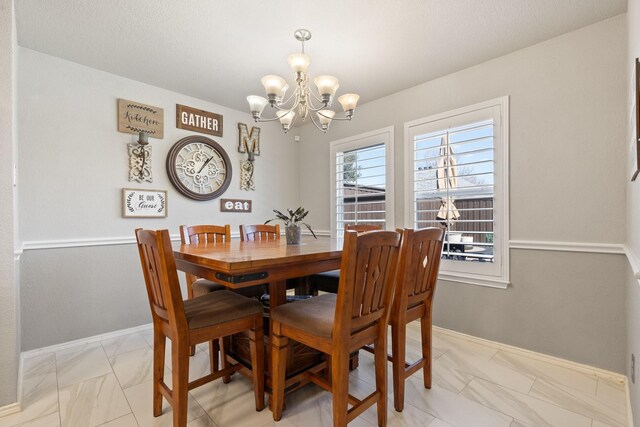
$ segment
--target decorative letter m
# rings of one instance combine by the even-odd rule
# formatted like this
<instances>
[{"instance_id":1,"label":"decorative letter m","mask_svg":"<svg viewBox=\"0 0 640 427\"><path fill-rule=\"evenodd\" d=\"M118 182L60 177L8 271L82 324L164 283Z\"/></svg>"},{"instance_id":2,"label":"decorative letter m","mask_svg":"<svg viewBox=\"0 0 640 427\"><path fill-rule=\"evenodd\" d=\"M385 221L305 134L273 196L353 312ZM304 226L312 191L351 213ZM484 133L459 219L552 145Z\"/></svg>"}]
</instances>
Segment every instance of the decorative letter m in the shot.
<instances>
[{"instance_id":1,"label":"decorative letter m","mask_svg":"<svg viewBox=\"0 0 640 427\"><path fill-rule=\"evenodd\" d=\"M239 133L239 140L238 151L241 153L248 153L251 160L253 155L258 156L260 155L260 128L253 126L250 133L246 124L242 123L238 123Z\"/></svg>"}]
</instances>

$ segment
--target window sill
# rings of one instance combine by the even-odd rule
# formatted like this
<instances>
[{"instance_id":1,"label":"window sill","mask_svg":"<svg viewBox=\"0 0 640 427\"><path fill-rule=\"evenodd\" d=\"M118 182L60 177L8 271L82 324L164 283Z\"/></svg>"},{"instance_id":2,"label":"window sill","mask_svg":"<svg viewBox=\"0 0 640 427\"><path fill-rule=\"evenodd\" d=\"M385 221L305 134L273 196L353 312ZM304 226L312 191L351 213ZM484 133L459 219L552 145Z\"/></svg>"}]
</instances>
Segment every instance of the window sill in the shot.
<instances>
[{"instance_id":1,"label":"window sill","mask_svg":"<svg viewBox=\"0 0 640 427\"><path fill-rule=\"evenodd\" d=\"M510 284L509 280L497 277L483 276L467 274L456 272L439 271L438 280L460 283L472 285L502 289L507 289Z\"/></svg>"}]
</instances>

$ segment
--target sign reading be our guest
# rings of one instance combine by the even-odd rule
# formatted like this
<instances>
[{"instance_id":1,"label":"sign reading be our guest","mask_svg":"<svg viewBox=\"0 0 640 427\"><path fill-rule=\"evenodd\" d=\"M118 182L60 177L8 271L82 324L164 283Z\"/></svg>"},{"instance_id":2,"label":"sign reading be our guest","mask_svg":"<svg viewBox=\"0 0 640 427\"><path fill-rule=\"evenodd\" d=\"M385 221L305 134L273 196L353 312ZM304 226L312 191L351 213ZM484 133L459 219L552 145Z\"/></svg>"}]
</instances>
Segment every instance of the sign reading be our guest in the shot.
<instances>
[{"instance_id":1,"label":"sign reading be our guest","mask_svg":"<svg viewBox=\"0 0 640 427\"><path fill-rule=\"evenodd\" d=\"M167 217L167 191L155 190L123 189L123 217Z\"/></svg>"}]
</instances>

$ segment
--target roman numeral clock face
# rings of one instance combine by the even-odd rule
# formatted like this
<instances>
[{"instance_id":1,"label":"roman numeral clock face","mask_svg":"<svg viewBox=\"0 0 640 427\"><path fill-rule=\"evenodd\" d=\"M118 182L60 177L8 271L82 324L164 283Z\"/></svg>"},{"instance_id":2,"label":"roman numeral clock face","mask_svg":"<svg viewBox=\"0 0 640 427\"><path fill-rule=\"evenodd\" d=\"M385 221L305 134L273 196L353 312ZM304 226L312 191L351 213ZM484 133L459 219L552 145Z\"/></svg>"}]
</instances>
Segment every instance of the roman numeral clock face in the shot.
<instances>
[{"instance_id":1,"label":"roman numeral clock face","mask_svg":"<svg viewBox=\"0 0 640 427\"><path fill-rule=\"evenodd\" d=\"M211 139L201 136L192 136L180 139L171 149L167 158L167 171L171 182L176 189L184 195L195 200L211 200L223 194L230 184L232 172L229 157L222 147Z\"/></svg>"}]
</instances>

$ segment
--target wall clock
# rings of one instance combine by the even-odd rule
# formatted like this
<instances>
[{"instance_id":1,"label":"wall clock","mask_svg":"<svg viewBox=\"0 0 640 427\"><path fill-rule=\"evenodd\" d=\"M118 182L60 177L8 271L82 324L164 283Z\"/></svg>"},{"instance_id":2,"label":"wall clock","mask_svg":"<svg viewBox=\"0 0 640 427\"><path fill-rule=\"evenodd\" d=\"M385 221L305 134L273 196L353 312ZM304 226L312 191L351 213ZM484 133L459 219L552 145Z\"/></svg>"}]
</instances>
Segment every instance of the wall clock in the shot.
<instances>
[{"instance_id":1,"label":"wall clock","mask_svg":"<svg viewBox=\"0 0 640 427\"><path fill-rule=\"evenodd\" d=\"M196 135L184 138L175 143L168 154L166 163L168 176L174 187L182 194L192 199L201 201L213 199L223 194L229 186L232 175L231 162L225 150L216 142L206 137Z\"/></svg>"}]
</instances>

